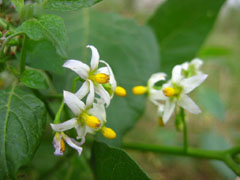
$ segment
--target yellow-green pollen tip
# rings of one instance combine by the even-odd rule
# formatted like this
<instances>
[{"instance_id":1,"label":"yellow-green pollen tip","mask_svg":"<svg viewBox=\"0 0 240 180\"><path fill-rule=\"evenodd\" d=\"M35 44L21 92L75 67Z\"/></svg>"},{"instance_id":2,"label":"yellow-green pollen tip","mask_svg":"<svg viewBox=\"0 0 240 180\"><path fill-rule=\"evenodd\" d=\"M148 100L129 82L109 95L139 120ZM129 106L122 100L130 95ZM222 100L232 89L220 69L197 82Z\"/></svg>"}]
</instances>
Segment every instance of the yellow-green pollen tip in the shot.
<instances>
[{"instance_id":1,"label":"yellow-green pollen tip","mask_svg":"<svg viewBox=\"0 0 240 180\"><path fill-rule=\"evenodd\" d=\"M82 117L85 121L86 125L92 128L96 129L100 127L101 123L99 119L97 117L88 115L89 114L84 113L82 116Z\"/></svg>"},{"instance_id":2,"label":"yellow-green pollen tip","mask_svg":"<svg viewBox=\"0 0 240 180\"><path fill-rule=\"evenodd\" d=\"M121 86L117 86L115 90L115 94L118 96L123 97L127 95L127 94L126 90L122 87Z\"/></svg>"},{"instance_id":3,"label":"yellow-green pollen tip","mask_svg":"<svg viewBox=\"0 0 240 180\"><path fill-rule=\"evenodd\" d=\"M147 87L145 86L136 86L132 88L132 90L133 94L138 95L142 95L146 93L147 91Z\"/></svg>"},{"instance_id":4,"label":"yellow-green pollen tip","mask_svg":"<svg viewBox=\"0 0 240 180\"><path fill-rule=\"evenodd\" d=\"M94 75L94 80L100 84L104 84L108 83L110 78L109 75L108 75L104 73L101 73Z\"/></svg>"},{"instance_id":5,"label":"yellow-green pollen tip","mask_svg":"<svg viewBox=\"0 0 240 180\"><path fill-rule=\"evenodd\" d=\"M170 97L171 97L177 94L179 92L177 90L171 87L167 87L163 89L163 92L165 96Z\"/></svg>"},{"instance_id":6,"label":"yellow-green pollen tip","mask_svg":"<svg viewBox=\"0 0 240 180\"><path fill-rule=\"evenodd\" d=\"M115 131L113 129L105 127L104 126L101 130L102 133L104 137L108 138L109 139L113 139L117 137L115 136L117 136Z\"/></svg>"}]
</instances>

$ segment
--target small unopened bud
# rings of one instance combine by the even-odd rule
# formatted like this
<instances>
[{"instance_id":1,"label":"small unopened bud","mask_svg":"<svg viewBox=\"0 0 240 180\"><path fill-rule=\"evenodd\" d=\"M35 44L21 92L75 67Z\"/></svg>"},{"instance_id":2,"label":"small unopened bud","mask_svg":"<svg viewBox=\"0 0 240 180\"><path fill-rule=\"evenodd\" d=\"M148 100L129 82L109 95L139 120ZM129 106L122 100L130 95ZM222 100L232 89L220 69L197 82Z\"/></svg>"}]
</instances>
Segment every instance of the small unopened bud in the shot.
<instances>
[{"instance_id":1,"label":"small unopened bud","mask_svg":"<svg viewBox=\"0 0 240 180\"><path fill-rule=\"evenodd\" d=\"M126 96L127 92L126 91L123 87L119 86L117 86L115 90L115 94L118 96L122 97Z\"/></svg>"},{"instance_id":2,"label":"small unopened bud","mask_svg":"<svg viewBox=\"0 0 240 180\"><path fill-rule=\"evenodd\" d=\"M147 87L143 86L136 86L132 88L132 90L133 94L137 95L141 95L146 93L147 91Z\"/></svg>"},{"instance_id":3,"label":"small unopened bud","mask_svg":"<svg viewBox=\"0 0 240 180\"><path fill-rule=\"evenodd\" d=\"M174 88L170 87L167 87L163 89L163 91L164 95L168 97L172 97L172 96L176 95L176 92Z\"/></svg>"},{"instance_id":4,"label":"small unopened bud","mask_svg":"<svg viewBox=\"0 0 240 180\"><path fill-rule=\"evenodd\" d=\"M105 127L104 126L101 130L102 133L104 137L108 138L109 139L113 139L117 137L115 136L117 136L115 131L113 129Z\"/></svg>"},{"instance_id":5,"label":"small unopened bud","mask_svg":"<svg viewBox=\"0 0 240 180\"><path fill-rule=\"evenodd\" d=\"M102 73L98 73L100 74L96 74L94 77L96 82L101 83L99 84L103 84L108 83L110 78L109 75Z\"/></svg>"},{"instance_id":6,"label":"small unopened bud","mask_svg":"<svg viewBox=\"0 0 240 180\"><path fill-rule=\"evenodd\" d=\"M85 122L87 125L88 126L95 129L100 127L101 123L99 119L98 118L94 116L90 116L86 114L87 115L84 115Z\"/></svg>"}]
</instances>

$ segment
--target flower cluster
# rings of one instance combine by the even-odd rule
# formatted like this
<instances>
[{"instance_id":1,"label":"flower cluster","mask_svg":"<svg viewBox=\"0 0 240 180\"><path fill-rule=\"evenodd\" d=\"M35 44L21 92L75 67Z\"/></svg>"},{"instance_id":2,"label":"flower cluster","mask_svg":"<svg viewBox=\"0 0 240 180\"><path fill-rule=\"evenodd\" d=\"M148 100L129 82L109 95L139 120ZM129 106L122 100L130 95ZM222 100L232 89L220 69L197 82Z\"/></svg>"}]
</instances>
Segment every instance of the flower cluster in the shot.
<instances>
[{"instance_id":1,"label":"flower cluster","mask_svg":"<svg viewBox=\"0 0 240 180\"><path fill-rule=\"evenodd\" d=\"M200 108L198 107L188 95L191 92L197 87L206 79L208 75L204 74L199 70L203 63L201 59L195 58L190 62L186 62L180 65L175 66L172 71L172 76L170 80L165 83L161 86L155 85L160 81L166 81L166 73L157 73L152 75L148 81L147 86L135 86L132 90L135 95L141 95L147 93L149 100L158 106L158 110L159 122L161 124L165 124L170 118L174 111L177 105L184 109L193 114L197 114L201 112Z\"/></svg>"},{"instance_id":2,"label":"flower cluster","mask_svg":"<svg viewBox=\"0 0 240 180\"><path fill-rule=\"evenodd\" d=\"M70 146L78 151L80 156L82 149L81 145L85 142L85 137L88 133L93 134L97 132L101 132L106 138L113 139L116 137L115 131L110 128L106 127L106 113L105 108L109 106L110 102L113 97L114 93L120 96L125 96L127 91L123 88L117 85L114 75L111 68L108 63L100 59L98 51L94 46L88 45L87 48L90 48L92 52L90 66L80 61L71 59L66 61L63 66L64 67L70 69L79 75L79 78L84 82L80 88L76 93L73 93L66 91L63 92L64 102L71 110L75 116L71 119L67 121L61 123L51 124L52 129L56 132L53 142L55 149L54 155L63 155L65 148L65 142ZM77 135L76 139L71 138L64 133L66 131L71 129L75 128ZM100 62L101 63L106 66L103 67L99 67ZM86 103L82 100L86 97ZM76 140L80 140L79 142Z\"/></svg>"}]
</instances>

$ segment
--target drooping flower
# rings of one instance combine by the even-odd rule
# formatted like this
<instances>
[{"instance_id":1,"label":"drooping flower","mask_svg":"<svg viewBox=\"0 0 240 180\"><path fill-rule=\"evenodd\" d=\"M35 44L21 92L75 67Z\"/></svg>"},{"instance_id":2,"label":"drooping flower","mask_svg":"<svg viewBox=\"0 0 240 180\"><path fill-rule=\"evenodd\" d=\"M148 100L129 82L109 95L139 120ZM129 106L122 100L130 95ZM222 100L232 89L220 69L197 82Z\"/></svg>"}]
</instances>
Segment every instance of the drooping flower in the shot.
<instances>
[{"instance_id":1,"label":"drooping flower","mask_svg":"<svg viewBox=\"0 0 240 180\"><path fill-rule=\"evenodd\" d=\"M74 60L74 59L69 60L64 63L63 67L68 68L72 70L80 76L85 81L82 85L81 87L76 93L76 94L80 100L81 99L87 95L89 91L90 92L88 96L86 104L89 106L93 103L95 95L95 92L103 99L107 106L110 104L110 100L111 98L108 92L104 89L103 84L110 84L113 92L115 91L116 87L116 81L114 75L110 66L105 61L101 60L98 51L94 46L88 44L87 48L90 48L92 52L91 62L90 63L90 67L86 64L78 60ZM106 65L105 67L101 67L101 68L98 67L99 63L100 62ZM90 87L93 86L93 88Z\"/></svg>"},{"instance_id":2,"label":"drooping flower","mask_svg":"<svg viewBox=\"0 0 240 180\"><path fill-rule=\"evenodd\" d=\"M206 79L208 75L201 73L197 75L193 76L189 78L183 78L182 75L182 65L178 65L173 68L171 80L167 83L163 85L162 92L162 94L158 94L159 99L167 101L166 102L164 107L163 118L163 122L165 123L168 121L172 114L174 110L176 105L178 105L191 113L196 114L200 113L201 111L200 109L187 94L188 94L197 87Z\"/></svg>"},{"instance_id":3,"label":"drooping flower","mask_svg":"<svg viewBox=\"0 0 240 180\"><path fill-rule=\"evenodd\" d=\"M80 146L84 143L83 139L81 142L77 142L75 139L68 137L64 132L58 133L60 132L56 132L53 140L53 145L55 149L54 155L55 154L56 156L60 156L64 154L65 150L65 142L71 147L77 150L78 151L78 155L80 156L82 152L82 147Z\"/></svg>"}]
</instances>

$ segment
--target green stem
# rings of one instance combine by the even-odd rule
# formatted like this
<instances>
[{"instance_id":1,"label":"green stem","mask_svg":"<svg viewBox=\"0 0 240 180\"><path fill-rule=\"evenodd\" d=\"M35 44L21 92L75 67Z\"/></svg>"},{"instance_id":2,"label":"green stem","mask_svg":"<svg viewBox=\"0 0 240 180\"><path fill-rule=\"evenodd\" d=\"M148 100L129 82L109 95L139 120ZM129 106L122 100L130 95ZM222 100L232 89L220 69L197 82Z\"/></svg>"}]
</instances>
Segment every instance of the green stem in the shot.
<instances>
[{"instance_id":1,"label":"green stem","mask_svg":"<svg viewBox=\"0 0 240 180\"><path fill-rule=\"evenodd\" d=\"M233 148L229 150L208 150L193 148L188 147L187 151L186 151L181 147L173 147L154 145L145 144L127 143L123 143L122 146L124 148L134 150L145 151L159 153L163 153L173 155L184 156L196 158L210 159L215 160L219 160L223 162L234 172L239 176L240 174L240 168L236 162L234 160L231 154Z\"/></svg>"},{"instance_id":2,"label":"green stem","mask_svg":"<svg viewBox=\"0 0 240 180\"><path fill-rule=\"evenodd\" d=\"M188 150L188 137L187 130L187 126L185 118L185 113L183 108L180 108L180 114L183 124L183 133L184 147L184 151L187 152Z\"/></svg>"},{"instance_id":3,"label":"green stem","mask_svg":"<svg viewBox=\"0 0 240 180\"><path fill-rule=\"evenodd\" d=\"M60 118L61 116L62 110L63 112L64 104L64 100L62 100L61 104L56 115L53 123L56 124L61 122Z\"/></svg>"},{"instance_id":4,"label":"green stem","mask_svg":"<svg viewBox=\"0 0 240 180\"><path fill-rule=\"evenodd\" d=\"M4 62L4 59L2 59L4 51L4 49L8 42L13 38L17 36L25 34L24 32L19 32L15 33L7 37L3 43L0 49L0 62Z\"/></svg>"},{"instance_id":5,"label":"green stem","mask_svg":"<svg viewBox=\"0 0 240 180\"><path fill-rule=\"evenodd\" d=\"M20 65L19 63L20 69L20 73L22 74L23 73L25 69L26 59L26 44L27 38L28 37L24 36L23 43L22 42L22 47L20 57Z\"/></svg>"}]
</instances>

